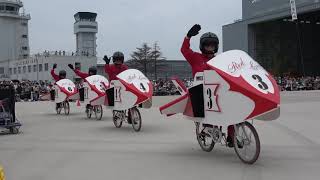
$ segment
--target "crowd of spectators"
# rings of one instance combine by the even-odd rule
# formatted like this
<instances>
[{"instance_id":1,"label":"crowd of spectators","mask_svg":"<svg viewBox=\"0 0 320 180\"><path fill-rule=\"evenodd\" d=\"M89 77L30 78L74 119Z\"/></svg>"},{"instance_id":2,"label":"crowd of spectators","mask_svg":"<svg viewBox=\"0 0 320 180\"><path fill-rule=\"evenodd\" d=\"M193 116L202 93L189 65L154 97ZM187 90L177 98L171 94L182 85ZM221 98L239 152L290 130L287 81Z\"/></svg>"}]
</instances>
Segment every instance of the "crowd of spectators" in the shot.
<instances>
[{"instance_id":1,"label":"crowd of spectators","mask_svg":"<svg viewBox=\"0 0 320 180\"><path fill-rule=\"evenodd\" d=\"M279 77L281 76L277 77L275 77L275 79L281 91L292 91L311 90L320 90L320 76L311 77L311 76L300 77L286 76Z\"/></svg>"},{"instance_id":2,"label":"crowd of spectators","mask_svg":"<svg viewBox=\"0 0 320 180\"><path fill-rule=\"evenodd\" d=\"M0 81L0 84L10 84L14 86L16 96L16 100L17 102L24 101L39 101L40 99L41 94L44 94L49 92L52 87L53 86L49 83L40 81L39 82L35 81L22 81L14 80L12 81Z\"/></svg>"},{"instance_id":3,"label":"crowd of spectators","mask_svg":"<svg viewBox=\"0 0 320 180\"><path fill-rule=\"evenodd\" d=\"M160 79L156 81L153 81L153 91L154 95L158 96L173 95L178 95L179 93L179 92L171 80L166 80ZM190 80L184 79L182 80L186 87L188 87L192 86L192 81Z\"/></svg>"},{"instance_id":4,"label":"crowd of spectators","mask_svg":"<svg viewBox=\"0 0 320 180\"><path fill-rule=\"evenodd\" d=\"M51 90L53 86L50 82L36 81L23 81L13 80L11 81L0 81L0 84L11 84L14 86L16 94L16 101L39 101L42 94L46 94ZM304 77L276 76L275 79L281 91L291 91L314 90L320 90L320 76L313 77L309 76ZM154 95L158 96L175 95L180 94L174 85L171 80L158 79L160 80L153 81L153 91ZM188 79L184 79L182 80L186 87L192 87L192 81ZM77 87L80 87L79 83L76 83Z\"/></svg>"}]
</instances>

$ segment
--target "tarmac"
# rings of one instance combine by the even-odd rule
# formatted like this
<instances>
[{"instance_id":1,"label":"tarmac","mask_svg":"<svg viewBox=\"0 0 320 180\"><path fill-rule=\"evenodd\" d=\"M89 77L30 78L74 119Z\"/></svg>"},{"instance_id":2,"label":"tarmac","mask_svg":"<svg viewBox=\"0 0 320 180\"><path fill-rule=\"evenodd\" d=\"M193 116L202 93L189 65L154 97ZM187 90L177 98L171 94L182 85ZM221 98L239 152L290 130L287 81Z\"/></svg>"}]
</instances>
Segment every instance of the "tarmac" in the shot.
<instances>
[{"instance_id":1,"label":"tarmac","mask_svg":"<svg viewBox=\"0 0 320 180\"><path fill-rule=\"evenodd\" d=\"M4 169L6 180L107 180L121 179L140 180L177 180L216 179L220 180L227 179L266 180L277 179L286 180L301 179L306 180L319 178L320 162L320 121L319 117L320 107L320 91L307 91L303 92L286 92L281 94L281 115L279 119L269 122L254 120L254 125L258 132L261 143L261 152L258 160L253 166L242 163L232 148L216 145L211 153L202 151L196 140L194 122L184 119L182 115L166 117L159 113L158 107L175 97L153 97L153 109L141 109L142 121L142 128L140 132L135 132L130 124L123 124L123 128L117 129L113 124L111 111L104 108L103 120L87 119L84 111L85 105L83 104L79 107L72 103L70 115L56 115L54 108L55 104L50 102L21 102L16 104L16 113L19 120L23 123L20 134L14 135L4 134L0 135L0 164Z\"/></svg>"}]
</instances>

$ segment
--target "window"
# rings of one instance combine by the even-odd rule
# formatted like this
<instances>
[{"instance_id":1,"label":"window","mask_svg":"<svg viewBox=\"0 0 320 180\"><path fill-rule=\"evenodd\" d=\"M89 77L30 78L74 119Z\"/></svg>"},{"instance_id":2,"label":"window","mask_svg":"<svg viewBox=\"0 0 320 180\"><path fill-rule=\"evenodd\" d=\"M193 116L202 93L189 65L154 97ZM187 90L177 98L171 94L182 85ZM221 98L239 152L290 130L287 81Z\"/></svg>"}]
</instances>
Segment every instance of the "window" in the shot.
<instances>
[{"instance_id":1,"label":"window","mask_svg":"<svg viewBox=\"0 0 320 180\"><path fill-rule=\"evenodd\" d=\"M86 25L79 25L79 28L84 28L93 29L97 29L97 27L96 26Z\"/></svg>"},{"instance_id":2,"label":"window","mask_svg":"<svg viewBox=\"0 0 320 180\"><path fill-rule=\"evenodd\" d=\"M27 58L28 56L29 55L25 54L24 53L23 58Z\"/></svg>"},{"instance_id":3,"label":"window","mask_svg":"<svg viewBox=\"0 0 320 180\"><path fill-rule=\"evenodd\" d=\"M42 72L42 64L39 64L39 72Z\"/></svg>"},{"instance_id":4,"label":"window","mask_svg":"<svg viewBox=\"0 0 320 180\"><path fill-rule=\"evenodd\" d=\"M4 67L0 67L0 74L4 74Z\"/></svg>"},{"instance_id":5,"label":"window","mask_svg":"<svg viewBox=\"0 0 320 180\"><path fill-rule=\"evenodd\" d=\"M44 66L45 71L48 71L49 67L48 69L48 63L45 63L45 68Z\"/></svg>"},{"instance_id":6,"label":"window","mask_svg":"<svg viewBox=\"0 0 320 180\"><path fill-rule=\"evenodd\" d=\"M18 67L18 74L21 74L21 67Z\"/></svg>"},{"instance_id":7,"label":"window","mask_svg":"<svg viewBox=\"0 0 320 180\"><path fill-rule=\"evenodd\" d=\"M9 74L12 75L12 68L9 68Z\"/></svg>"},{"instance_id":8,"label":"window","mask_svg":"<svg viewBox=\"0 0 320 180\"><path fill-rule=\"evenodd\" d=\"M24 46L23 45L22 50L28 50L28 47Z\"/></svg>"},{"instance_id":9,"label":"window","mask_svg":"<svg viewBox=\"0 0 320 180\"><path fill-rule=\"evenodd\" d=\"M31 73L31 65L28 65L28 72Z\"/></svg>"},{"instance_id":10,"label":"window","mask_svg":"<svg viewBox=\"0 0 320 180\"><path fill-rule=\"evenodd\" d=\"M5 9L4 6L0 6L0 11Z\"/></svg>"},{"instance_id":11,"label":"window","mask_svg":"<svg viewBox=\"0 0 320 180\"><path fill-rule=\"evenodd\" d=\"M26 66L23 66L23 72L25 75L26 71Z\"/></svg>"},{"instance_id":12,"label":"window","mask_svg":"<svg viewBox=\"0 0 320 180\"><path fill-rule=\"evenodd\" d=\"M33 72L37 72L37 65L33 65Z\"/></svg>"},{"instance_id":13,"label":"window","mask_svg":"<svg viewBox=\"0 0 320 180\"><path fill-rule=\"evenodd\" d=\"M18 73L17 72L17 69L15 67L14 69L14 74Z\"/></svg>"},{"instance_id":14,"label":"window","mask_svg":"<svg viewBox=\"0 0 320 180\"><path fill-rule=\"evenodd\" d=\"M22 22L21 24L22 26L26 26L29 25L25 22Z\"/></svg>"},{"instance_id":15,"label":"window","mask_svg":"<svg viewBox=\"0 0 320 180\"><path fill-rule=\"evenodd\" d=\"M26 35L22 35L22 38L28 38L28 36Z\"/></svg>"},{"instance_id":16,"label":"window","mask_svg":"<svg viewBox=\"0 0 320 180\"><path fill-rule=\"evenodd\" d=\"M15 8L11 6L6 6L6 10L9 11L15 11Z\"/></svg>"}]
</instances>

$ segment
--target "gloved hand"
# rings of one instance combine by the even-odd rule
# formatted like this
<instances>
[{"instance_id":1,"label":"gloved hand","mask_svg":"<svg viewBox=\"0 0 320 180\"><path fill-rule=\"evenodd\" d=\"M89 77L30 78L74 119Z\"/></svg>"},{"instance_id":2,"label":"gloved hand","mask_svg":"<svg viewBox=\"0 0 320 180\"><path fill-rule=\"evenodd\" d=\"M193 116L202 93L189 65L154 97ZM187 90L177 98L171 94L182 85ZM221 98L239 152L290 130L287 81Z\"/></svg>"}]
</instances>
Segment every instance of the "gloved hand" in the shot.
<instances>
[{"instance_id":1,"label":"gloved hand","mask_svg":"<svg viewBox=\"0 0 320 180\"><path fill-rule=\"evenodd\" d=\"M74 68L72 64L68 64L68 67L73 70L74 70Z\"/></svg>"},{"instance_id":2,"label":"gloved hand","mask_svg":"<svg viewBox=\"0 0 320 180\"><path fill-rule=\"evenodd\" d=\"M53 69L56 69L57 68L57 64L55 64L57 63L53 64Z\"/></svg>"},{"instance_id":3,"label":"gloved hand","mask_svg":"<svg viewBox=\"0 0 320 180\"><path fill-rule=\"evenodd\" d=\"M107 64L111 63L110 62L110 59L112 59L107 57L109 56L105 55L103 59L106 63Z\"/></svg>"},{"instance_id":4,"label":"gloved hand","mask_svg":"<svg viewBox=\"0 0 320 180\"><path fill-rule=\"evenodd\" d=\"M187 36L187 37L191 38L193 36L197 35L201 29L201 26L198 24L196 24L188 31Z\"/></svg>"}]
</instances>

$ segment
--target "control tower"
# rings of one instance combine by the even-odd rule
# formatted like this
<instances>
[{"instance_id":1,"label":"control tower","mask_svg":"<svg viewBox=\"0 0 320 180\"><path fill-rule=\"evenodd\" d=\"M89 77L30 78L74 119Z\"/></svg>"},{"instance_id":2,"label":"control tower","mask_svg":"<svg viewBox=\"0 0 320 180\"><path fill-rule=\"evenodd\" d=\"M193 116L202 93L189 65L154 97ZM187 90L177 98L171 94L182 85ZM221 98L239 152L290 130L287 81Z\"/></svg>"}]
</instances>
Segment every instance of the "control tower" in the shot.
<instances>
[{"instance_id":1,"label":"control tower","mask_svg":"<svg viewBox=\"0 0 320 180\"><path fill-rule=\"evenodd\" d=\"M0 61L8 61L12 60L28 58L30 51L29 46L28 25L28 21L31 19L29 14L25 14L24 12L20 12L20 10L23 6L23 3L19 0L0 0Z\"/></svg>"},{"instance_id":2,"label":"control tower","mask_svg":"<svg viewBox=\"0 0 320 180\"><path fill-rule=\"evenodd\" d=\"M82 56L96 56L96 46L97 48L96 41L96 34L98 31L98 25L96 21L96 17L97 15L96 13L88 12L79 12L74 15L75 20L74 27L74 32L76 35L76 47L77 55Z\"/></svg>"}]
</instances>

